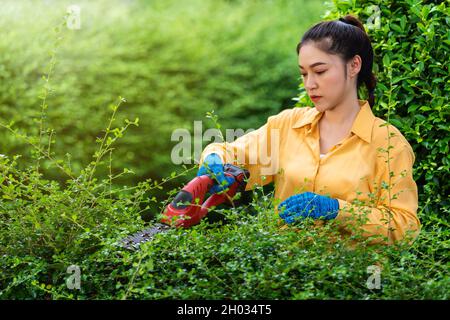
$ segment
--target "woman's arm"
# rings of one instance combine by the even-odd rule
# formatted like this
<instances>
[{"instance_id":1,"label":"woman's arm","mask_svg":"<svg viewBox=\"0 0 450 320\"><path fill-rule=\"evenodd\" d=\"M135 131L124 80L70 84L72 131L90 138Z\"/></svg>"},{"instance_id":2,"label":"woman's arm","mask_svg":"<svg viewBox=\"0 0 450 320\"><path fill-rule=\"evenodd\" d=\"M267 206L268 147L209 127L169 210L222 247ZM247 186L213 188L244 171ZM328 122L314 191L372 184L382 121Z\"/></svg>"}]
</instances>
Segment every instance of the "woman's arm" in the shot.
<instances>
[{"instance_id":1,"label":"woman's arm","mask_svg":"<svg viewBox=\"0 0 450 320\"><path fill-rule=\"evenodd\" d=\"M217 153L221 158L224 163L228 163L245 167L250 172L250 178L245 189L250 191L255 184L262 186L272 182L279 169L279 157L282 149L283 135L293 119L293 116L297 117L301 113L305 112L306 108L285 109L277 115L269 117L267 123L258 129L248 133L240 137L233 142L213 143L209 144L204 150L200 158L200 166L208 154Z\"/></svg>"},{"instance_id":2,"label":"woman's arm","mask_svg":"<svg viewBox=\"0 0 450 320\"><path fill-rule=\"evenodd\" d=\"M387 160L379 161L385 163L379 166L377 174L378 178L378 202L375 207L364 206L350 203L341 199L337 199L339 202L339 212L335 220L340 221L343 229L348 232L353 233L355 228L359 229L364 237L371 237L371 242L389 244L404 239L408 235L411 242L419 235L421 225L417 216L418 202L418 193L417 186L413 178L412 171L415 158L412 148L409 145L401 144L390 152L390 161L388 166Z\"/></svg>"}]
</instances>

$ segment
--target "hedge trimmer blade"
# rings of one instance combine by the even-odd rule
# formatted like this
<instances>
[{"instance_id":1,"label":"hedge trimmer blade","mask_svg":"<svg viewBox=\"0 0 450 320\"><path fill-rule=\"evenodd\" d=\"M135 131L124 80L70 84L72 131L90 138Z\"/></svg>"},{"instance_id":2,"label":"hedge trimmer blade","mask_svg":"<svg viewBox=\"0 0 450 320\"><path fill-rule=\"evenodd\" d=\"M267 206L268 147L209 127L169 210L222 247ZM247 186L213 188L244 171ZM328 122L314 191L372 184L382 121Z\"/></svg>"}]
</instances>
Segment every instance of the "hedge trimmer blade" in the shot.
<instances>
[{"instance_id":1,"label":"hedge trimmer blade","mask_svg":"<svg viewBox=\"0 0 450 320\"><path fill-rule=\"evenodd\" d=\"M121 246L127 249L131 250L135 250L139 248L140 244L147 242L152 240L156 234L164 232L172 228L168 224L157 223L152 226L127 237L121 241Z\"/></svg>"}]
</instances>

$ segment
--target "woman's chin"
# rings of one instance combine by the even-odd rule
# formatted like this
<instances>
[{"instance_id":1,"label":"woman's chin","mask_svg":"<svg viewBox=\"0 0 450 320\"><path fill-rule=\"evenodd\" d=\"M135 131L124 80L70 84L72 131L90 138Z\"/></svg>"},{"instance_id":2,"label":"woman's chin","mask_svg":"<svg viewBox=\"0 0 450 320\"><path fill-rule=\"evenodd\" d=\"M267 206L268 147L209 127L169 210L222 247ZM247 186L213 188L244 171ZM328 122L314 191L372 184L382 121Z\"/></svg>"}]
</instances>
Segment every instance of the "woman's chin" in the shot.
<instances>
[{"instance_id":1,"label":"woman's chin","mask_svg":"<svg viewBox=\"0 0 450 320\"><path fill-rule=\"evenodd\" d=\"M332 107L327 103L323 101L319 101L317 102L313 102L314 106L317 110L317 111L322 112L329 110L332 110Z\"/></svg>"},{"instance_id":2,"label":"woman's chin","mask_svg":"<svg viewBox=\"0 0 450 320\"><path fill-rule=\"evenodd\" d=\"M315 107L319 112L323 112L326 109L323 103L319 102L315 102L313 103Z\"/></svg>"}]
</instances>

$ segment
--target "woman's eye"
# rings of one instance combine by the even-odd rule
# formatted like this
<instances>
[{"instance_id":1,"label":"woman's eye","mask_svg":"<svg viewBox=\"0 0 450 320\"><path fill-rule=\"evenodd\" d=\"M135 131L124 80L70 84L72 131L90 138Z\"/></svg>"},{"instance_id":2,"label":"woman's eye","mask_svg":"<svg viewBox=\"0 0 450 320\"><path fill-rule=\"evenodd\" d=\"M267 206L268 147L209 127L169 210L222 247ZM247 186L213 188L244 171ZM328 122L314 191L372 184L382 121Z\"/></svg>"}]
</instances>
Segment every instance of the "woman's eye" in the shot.
<instances>
[{"instance_id":1,"label":"woman's eye","mask_svg":"<svg viewBox=\"0 0 450 320\"><path fill-rule=\"evenodd\" d=\"M325 71L316 71L317 74L322 74L328 70L323 70ZM308 75L304 73L300 74L304 77L305 77Z\"/></svg>"}]
</instances>

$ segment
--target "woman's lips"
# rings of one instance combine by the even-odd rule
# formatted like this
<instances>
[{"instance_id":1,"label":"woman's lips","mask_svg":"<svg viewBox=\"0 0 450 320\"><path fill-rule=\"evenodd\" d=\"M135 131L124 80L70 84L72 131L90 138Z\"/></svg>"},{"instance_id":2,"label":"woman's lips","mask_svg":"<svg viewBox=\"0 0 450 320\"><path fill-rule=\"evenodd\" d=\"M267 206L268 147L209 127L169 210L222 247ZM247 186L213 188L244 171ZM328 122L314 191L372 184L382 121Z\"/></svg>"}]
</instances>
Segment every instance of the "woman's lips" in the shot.
<instances>
[{"instance_id":1,"label":"woman's lips","mask_svg":"<svg viewBox=\"0 0 450 320\"><path fill-rule=\"evenodd\" d=\"M320 100L321 96L312 96L310 97L313 102L316 102Z\"/></svg>"}]
</instances>

